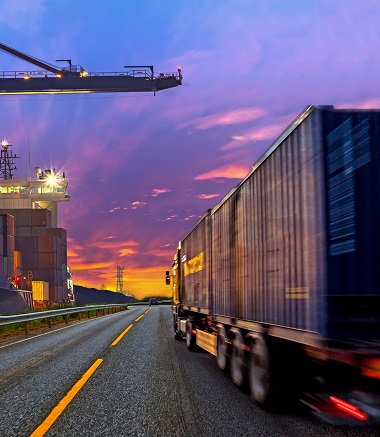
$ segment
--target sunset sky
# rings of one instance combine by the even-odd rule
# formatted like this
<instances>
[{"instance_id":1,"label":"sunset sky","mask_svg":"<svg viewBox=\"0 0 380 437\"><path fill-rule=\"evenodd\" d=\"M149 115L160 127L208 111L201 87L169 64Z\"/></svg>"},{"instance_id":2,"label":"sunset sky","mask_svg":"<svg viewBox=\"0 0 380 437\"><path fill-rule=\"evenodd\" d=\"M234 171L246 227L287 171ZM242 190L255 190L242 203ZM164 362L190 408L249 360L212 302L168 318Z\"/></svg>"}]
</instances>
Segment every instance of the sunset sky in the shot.
<instances>
[{"instance_id":1,"label":"sunset sky","mask_svg":"<svg viewBox=\"0 0 380 437\"><path fill-rule=\"evenodd\" d=\"M178 241L189 231L207 208L211 208L248 173L253 164L299 113L309 104L320 105L331 104L340 108L380 108L380 9L378 0L159 0L0 0L1 42L52 64L64 66L57 59L72 59L73 64L80 64L89 72L122 72L124 65L153 65L157 72L175 72L181 65L184 79L182 86L153 94L126 93L81 95L17 96L1 96L0 137L13 144L13 152L22 157L17 177L27 177L29 173L29 149L31 174L36 166L64 170L69 180L70 201L59 205L59 227L67 228L69 262L77 285L115 290L116 266L124 266L124 290L138 297L168 295L171 288L165 285L165 270L169 270ZM0 71L38 69L0 51Z\"/></svg>"}]
</instances>

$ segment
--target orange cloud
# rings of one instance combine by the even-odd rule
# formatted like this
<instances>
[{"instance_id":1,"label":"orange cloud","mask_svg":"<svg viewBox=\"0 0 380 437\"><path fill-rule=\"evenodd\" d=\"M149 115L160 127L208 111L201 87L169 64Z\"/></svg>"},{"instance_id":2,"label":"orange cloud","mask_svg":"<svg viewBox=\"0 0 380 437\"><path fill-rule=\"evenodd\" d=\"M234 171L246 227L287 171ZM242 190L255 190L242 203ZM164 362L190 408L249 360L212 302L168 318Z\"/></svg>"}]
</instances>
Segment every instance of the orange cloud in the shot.
<instances>
[{"instance_id":1,"label":"orange cloud","mask_svg":"<svg viewBox=\"0 0 380 437\"><path fill-rule=\"evenodd\" d=\"M238 179L242 179L247 175L251 168L250 166L244 163L232 163L218 168L194 177L195 180L205 180L219 178Z\"/></svg>"},{"instance_id":2,"label":"orange cloud","mask_svg":"<svg viewBox=\"0 0 380 437\"><path fill-rule=\"evenodd\" d=\"M88 262L86 263L76 263L75 266L72 267L73 272L80 270L85 271L83 270L100 269L108 268L112 266L112 263L110 262L98 262L90 263L92 262Z\"/></svg>"},{"instance_id":3,"label":"orange cloud","mask_svg":"<svg viewBox=\"0 0 380 437\"><path fill-rule=\"evenodd\" d=\"M138 252L132 249L128 248L123 248L125 249L121 249L117 252L119 252L119 257L122 257L138 253Z\"/></svg>"},{"instance_id":4,"label":"orange cloud","mask_svg":"<svg viewBox=\"0 0 380 437\"><path fill-rule=\"evenodd\" d=\"M114 249L118 249L122 246L132 246L134 247L139 245L139 243L135 241L132 240L122 241L114 239L108 239L108 238L105 240L95 241L91 243L88 243L87 246L113 250Z\"/></svg>"}]
</instances>

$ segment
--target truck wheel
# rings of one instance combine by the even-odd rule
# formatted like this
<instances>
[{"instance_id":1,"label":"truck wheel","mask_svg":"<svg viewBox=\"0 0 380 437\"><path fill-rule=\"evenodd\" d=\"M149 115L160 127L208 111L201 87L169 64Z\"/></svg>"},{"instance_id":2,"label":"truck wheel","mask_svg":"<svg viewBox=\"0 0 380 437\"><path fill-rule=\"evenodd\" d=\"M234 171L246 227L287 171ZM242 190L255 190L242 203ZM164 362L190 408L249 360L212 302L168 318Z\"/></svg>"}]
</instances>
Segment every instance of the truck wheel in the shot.
<instances>
[{"instance_id":1,"label":"truck wheel","mask_svg":"<svg viewBox=\"0 0 380 437\"><path fill-rule=\"evenodd\" d=\"M182 335L179 331L175 331L175 332L174 336L175 340L182 340Z\"/></svg>"},{"instance_id":2,"label":"truck wheel","mask_svg":"<svg viewBox=\"0 0 380 437\"><path fill-rule=\"evenodd\" d=\"M226 344L226 331L223 325L219 324L218 323L217 330L218 328L217 337L217 359L216 357L218 367L223 371L226 371L228 367L227 342Z\"/></svg>"},{"instance_id":3,"label":"truck wheel","mask_svg":"<svg viewBox=\"0 0 380 437\"><path fill-rule=\"evenodd\" d=\"M178 319L177 315L174 315L173 321L173 325L174 335L175 340L182 340L182 335L180 331L178 329Z\"/></svg>"},{"instance_id":4,"label":"truck wheel","mask_svg":"<svg viewBox=\"0 0 380 437\"><path fill-rule=\"evenodd\" d=\"M274 387L273 382L271 365L269 351L265 339L261 334L256 333L252 333L248 335L251 338L251 342L249 352L248 369L249 385L251 396L255 402L257 404L261 406L268 406L270 403Z\"/></svg>"},{"instance_id":5,"label":"truck wheel","mask_svg":"<svg viewBox=\"0 0 380 437\"><path fill-rule=\"evenodd\" d=\"M241 388L245 382L246 367L245 366L245 353L242 347L244 343L242 335L239 329L232 328L229 332L230 334L232 330L234 336L231 343L230 364L230 375L232 380L235 385Z\"/></svg>"},{"instance_id":6,"label":"truck wheel","mask_svg":"<svg viewBox=\"0 0 380 437\"><path fill-rule=\"evenodd\" d=\"M188 319L186 323L186 345L188 349L188 350L192 351L195 349L196 343L195 336L192 332L193 328L193 326L192 322Z\"/></svg>"}]
</instances>

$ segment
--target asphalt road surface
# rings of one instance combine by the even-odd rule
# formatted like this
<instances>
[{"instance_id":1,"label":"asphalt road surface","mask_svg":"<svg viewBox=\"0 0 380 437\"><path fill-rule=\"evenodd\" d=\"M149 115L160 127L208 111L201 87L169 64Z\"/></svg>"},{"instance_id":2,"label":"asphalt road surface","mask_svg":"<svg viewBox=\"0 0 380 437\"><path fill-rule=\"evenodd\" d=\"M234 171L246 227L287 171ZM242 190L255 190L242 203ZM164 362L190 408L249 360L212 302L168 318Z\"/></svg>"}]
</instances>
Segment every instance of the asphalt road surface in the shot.
<instances>
[{"instance_id":1,"label":"asphalt road surface","mask_svg":"<svg viewBox=\"0 0 380 437\"><path fill-rule=\"evenodd\" d=\"M5 346L0 347L0 437L25 436L151 436L232 437L236 436L275 437L323 437L372 437L380 435L380 427L333 427L316 419L308 411L269 412L261 410L250 399L248 394L236 388L226 375L217 368L214 357L206 352L189 352L184 342L174 340L172 329L171 308L167 306L148 307L136 306L126 311L87 320L50 333Z\"/></svg>"}]
</instances>

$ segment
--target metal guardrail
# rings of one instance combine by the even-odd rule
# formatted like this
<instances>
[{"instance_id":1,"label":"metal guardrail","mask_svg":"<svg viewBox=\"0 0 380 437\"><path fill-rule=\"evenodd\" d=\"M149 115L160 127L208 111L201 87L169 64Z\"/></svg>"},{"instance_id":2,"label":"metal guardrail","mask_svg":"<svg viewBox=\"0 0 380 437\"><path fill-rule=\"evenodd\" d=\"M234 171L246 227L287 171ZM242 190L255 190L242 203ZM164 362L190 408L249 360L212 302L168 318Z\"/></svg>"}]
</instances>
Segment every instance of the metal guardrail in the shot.
<instances>
[{"instance_id":1,"label":"metal guardrail","mask_svg":"<svg viewBox=\"0 0 380 437\"><path fill-rule=\"evenodd\" d=\"M29 332L29 322L36 320L48 319L48 324L51 328L51 322L52 318L59 316L65 316L66 323L68 323L68 316L72 314L79 314L87 312L89 317L92 310L97 312L102 311L119 308L128 309L129 304L110 304L108 305L97 305L81 307L76 307L45 311L41 311L37 312L21 314L6 316L0 316L0 326L4 326L19 323L25 323L25 333L28 334Z\"/></svg>"}]
</instances>

